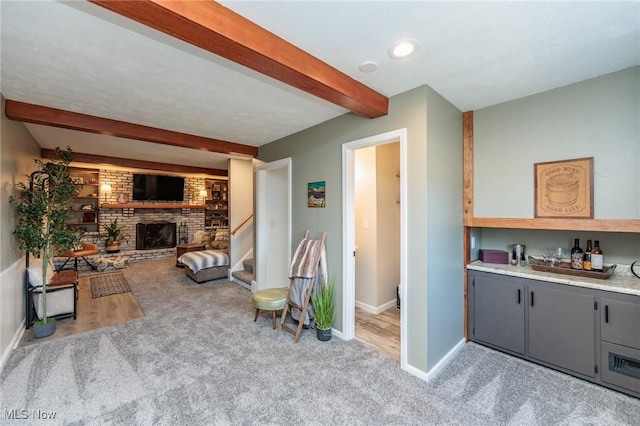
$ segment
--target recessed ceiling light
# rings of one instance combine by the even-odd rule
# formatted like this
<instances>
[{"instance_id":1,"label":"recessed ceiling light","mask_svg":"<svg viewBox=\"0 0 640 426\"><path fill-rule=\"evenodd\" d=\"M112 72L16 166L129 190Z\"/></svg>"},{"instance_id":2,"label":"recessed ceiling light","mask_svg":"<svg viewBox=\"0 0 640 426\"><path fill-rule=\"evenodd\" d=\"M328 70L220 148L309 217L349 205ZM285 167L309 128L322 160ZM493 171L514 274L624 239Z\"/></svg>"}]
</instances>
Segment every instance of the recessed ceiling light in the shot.
<instances>
[{"instance_id":1,"label":"recessed ceiling light","mask_svg":"<svg viewBox=\"0 0 640 426\"><path fill-rule=\"evenodd\" d=\"M378 64L374 61L366 61L362 63L361 63L359 67L359 70L363 72L368 73L376 71L378 67Z\"/></svg>"},{"instance_id":2,"label":"recessed ceiling light","mask_svg":"<svg viewBox=\"0 0 640 426\"><path fill-rule=\"evenodd\" d=\"M415 53L418 49L418 43L416 40L409 39L403 40L395 44L389 49L388 53L392 58L397 59L405 58Z\"/></svg>"}]
</instances>

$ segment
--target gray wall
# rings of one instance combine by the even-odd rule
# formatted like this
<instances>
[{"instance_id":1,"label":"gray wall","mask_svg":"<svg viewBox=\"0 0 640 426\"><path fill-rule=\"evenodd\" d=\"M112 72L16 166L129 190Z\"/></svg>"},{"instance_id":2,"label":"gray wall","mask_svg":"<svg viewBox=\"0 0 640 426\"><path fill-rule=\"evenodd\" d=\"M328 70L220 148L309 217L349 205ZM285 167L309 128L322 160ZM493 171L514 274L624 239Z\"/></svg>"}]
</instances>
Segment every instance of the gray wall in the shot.
<instances>
[{"instance_id":1,"label":"gray wall","mask_svg":"<svg viewBox=\"0 0 640 426\"><path fill-rule=\"evenodd\" d=\"M427 89L427 220L428 225L427 236L428 307L426 311L428 316L428 369L432 368L462 337L464 311L463 272L463 209L462 190L463 186L462 119L461 112L433 90Z\"/></svg>"},{"instance_id":2,"label":"gray wall","mask_svg":"<svg viewBox=\"0 0 640 426\"><path fill-rule=\"evenodd\" d=\"M26 128L22 123L7 119L5 113L5 98L2 97L1 121L0 158L1 167L0 206L0 270L5 270L25 254L19 251L13 236L15 225L13 209L9 203L10 195L18 196L19 194L16 190L16 184L20 182L28 182L28 175L35 170L34 158L40 158L40 148Z\"/></svg>"},{"instance_id":3,"label":"gray wall","mask_svg":"<svg viewBox=\"0 0 640 426\"><path fill-rule=\"evenodd\" d=\"M24 263L23 259L24 253L18 250L13 234L15 227L15 220L14 211L9 202L9 196L20 196L16 189L16 184L21 181L26 183L31 172L35 170L34 158L40 158L40 148L22 123L8 120L5 115L5 98L1 97L1 106L0 125L1 129L0 144L0 319L0 368L6 359L22 328L25 316Z\"/></svg>"},{"instance_id":4,"label":"gray wall","mask_svg":"<svg viewBox=\"0 0 640 426\"><path fill-rule=\"evenodd\" d=\"M534 214L534 163L589 157L594 157L594 219L640 219L640 66L628 69L535 95L474 111L474 214L478 217L509 217L532 218Z\"/></svg>"},{"instance_id":5,"label":"gray wall","mask_svg":"<svg viewBox=\"0 0 640 426\"><path fill-rule=\"evenodd\" d=\"M534 163L584 157L594 157L594 219L640 219L640 66L627 69L535 95L475 111L474 117L474 214L478 217L513 217L532 218L534 213ZM479 238L484 248L507 250L511 243L525 243L529 254L539 254L544 248L558 246L569 248L573 245L573 238L580 238L582 246L586 247L586 239L599 240L604 251L606 263L628 264L640 258L640 234L572 231L538 231L495 229L483 229ZM477 253L472 253L472 259L477 257Z\"/></svg>"},{"instance_id":6,"label":"gray wall","mask_svg":"<svg viewBox=\"0 0 640 426\"><path fill-rule=\"evenodd\" d=\"M450 341L459 341L462 336L462 292L441 291L434 294L434 302L438 302L444 316L438 320L443 330L436 324L428 330L427 323L428 273L444 281L455 278L459 281L449 283L454 287L462 287L461 250L457 260L442 262L435 252L431 258L427 257L427 224L430 219L435 223L441 217L432 212L429 219L427 212L429 186L438 182L427 182L427 144L427 100L438 96L426 86L390 98L389 115L371 120L347 114L296 134L261 147L259 151L259 158L268 162L292 156L293 178L293 240L296 245L302 237L305 229L310 229L317 233L326 230L329 275L336 277L337 311L342 312L342 165L342 144L405 127L408 135L406 172L408 184L407 211L408 241L407 300L404 307L409 315L407 330L407 361L410 366L425 372L439 360L435 358ZM433 149L431 162L446 170L435 172L435 176L450 178L451 199L458 197L457 207L460 217L458 221L459 235L446 235L447 241L434 241L448 232L437 233L434 229L433 246L448 245L450 240L462 244L461 213L462 182L461 155L439 157L438 149ZM309 182L326 180L326 208L306 208L306 186ZM443 131L439 133L434 130L433 142L461 147L462 139L460 131ZM445 106L447 116L452 107L441 99L433 107L432 116L436 117L438 108ZM433 345L434 360L427 358L427 341ZM338 313L335 328L342 329L341 317ZM461 114L458 110L458 121L455 126L461 130L462 124ZM440 268L448 271L438 275ZM448 119L443 129L451 124ZM447 217L447 224L454 219ZM457 184L454 175L459 175ZM449 248L444 252L449 255Z\"/></svg>"}]
</instances>

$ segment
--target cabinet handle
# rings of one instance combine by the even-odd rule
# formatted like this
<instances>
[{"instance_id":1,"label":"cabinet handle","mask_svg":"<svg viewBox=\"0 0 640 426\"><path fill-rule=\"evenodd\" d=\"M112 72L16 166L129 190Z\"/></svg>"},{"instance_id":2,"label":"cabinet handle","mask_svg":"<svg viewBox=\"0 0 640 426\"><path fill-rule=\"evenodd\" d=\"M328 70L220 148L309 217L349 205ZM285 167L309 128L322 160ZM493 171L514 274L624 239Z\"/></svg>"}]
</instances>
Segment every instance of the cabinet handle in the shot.
<instances>
[{"instance_id":1,"label":"cabinet handle","mask_svg":"<svg viewBox=\"0 0 640 426\"><path fill-rule=\"evenodd\" d=\"M531 307L535 306L534 305L534 293L532 290L531 295Z\"/></svg>"},{"instance_id":2,"label":"cabinet handle","mask_svg":"<svg viewBox=\"0 0 640 426\"><path fill-rule=\"evenodd\" d=\"M608 323L609 321L609 309L608 305L605 305L605 323Z\"/></svg>"},{"instance_id":3,"label":"cabinet handle","mask_svg":"<svg viewBox=\"0 0 640 426\"><path fill-rule=\"evenodd\" d=\"M518 289L517 294L517 304L521 304L521 291L522 290Z\"/></svg>"}]
</instances>

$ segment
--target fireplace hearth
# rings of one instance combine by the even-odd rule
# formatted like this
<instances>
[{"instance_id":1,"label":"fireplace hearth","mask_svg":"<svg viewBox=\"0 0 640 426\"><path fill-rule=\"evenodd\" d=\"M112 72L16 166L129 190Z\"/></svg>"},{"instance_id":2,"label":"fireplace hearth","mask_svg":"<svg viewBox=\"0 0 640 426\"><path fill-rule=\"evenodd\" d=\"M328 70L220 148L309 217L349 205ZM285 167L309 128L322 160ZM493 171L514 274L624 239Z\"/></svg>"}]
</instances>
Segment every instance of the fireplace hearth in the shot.
<instances>
[{"instance_id":1,"label":"fireplace hearth","mask_svg":"<svg viewBox=\"0 0 640 426\"><path fill-rule=\"evenodd\" d=\"M136 250L145 250L163 248L171 248L176 246L176 222L153 222L149 223L136 223Z\"/></svg>"}]
</instances>

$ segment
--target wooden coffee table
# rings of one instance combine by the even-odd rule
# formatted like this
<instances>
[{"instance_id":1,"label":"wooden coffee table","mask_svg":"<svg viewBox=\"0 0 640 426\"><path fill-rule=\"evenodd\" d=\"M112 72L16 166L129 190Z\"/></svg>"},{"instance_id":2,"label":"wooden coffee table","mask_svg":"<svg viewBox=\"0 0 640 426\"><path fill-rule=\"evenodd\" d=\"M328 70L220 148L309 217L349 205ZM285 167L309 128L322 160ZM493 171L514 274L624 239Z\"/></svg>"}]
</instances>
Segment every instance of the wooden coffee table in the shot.
<instances>
[{"instance_id":1,"label":"wooden coffee table","mask_svg":"<svg viewBox=\"0 0 640 426\"><path fill-rule=\"evenodd\" d=\"M188 252L205 250L206 245L203 243L186 243L177 245L176 250L176 266L181 268L185 265L177 260L181 255Z\"/></svg>"}]
</instances>

